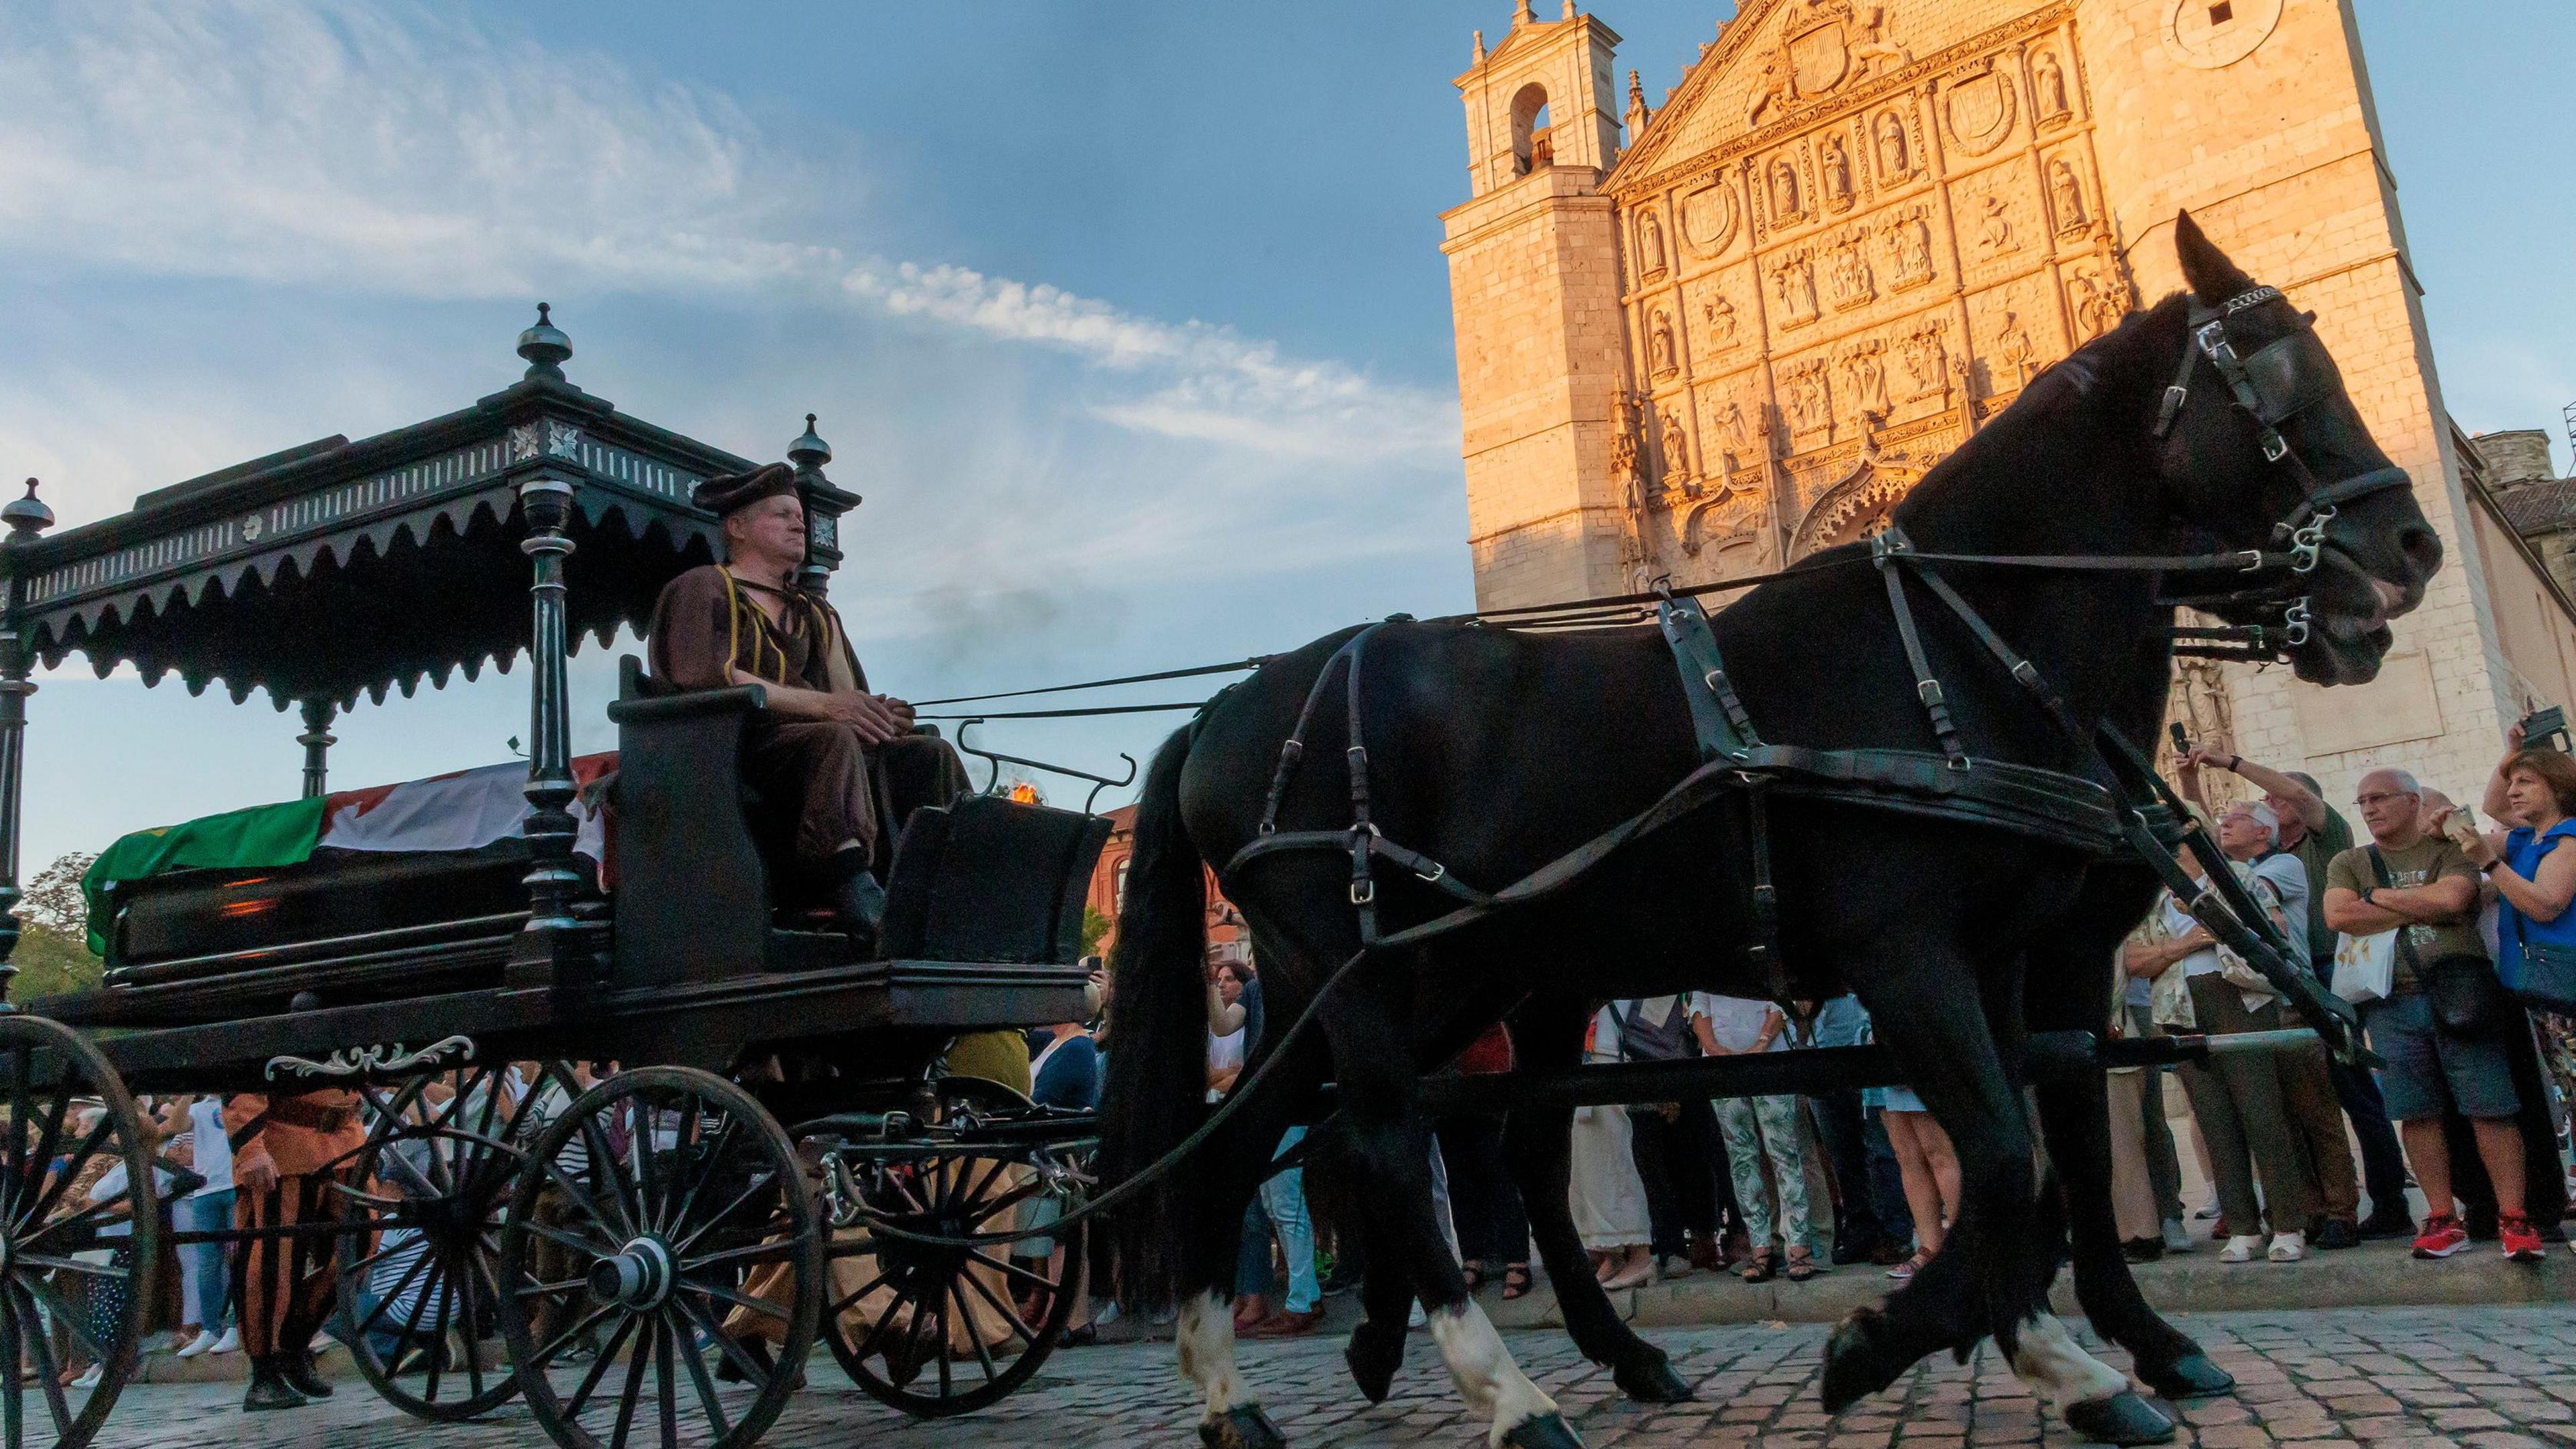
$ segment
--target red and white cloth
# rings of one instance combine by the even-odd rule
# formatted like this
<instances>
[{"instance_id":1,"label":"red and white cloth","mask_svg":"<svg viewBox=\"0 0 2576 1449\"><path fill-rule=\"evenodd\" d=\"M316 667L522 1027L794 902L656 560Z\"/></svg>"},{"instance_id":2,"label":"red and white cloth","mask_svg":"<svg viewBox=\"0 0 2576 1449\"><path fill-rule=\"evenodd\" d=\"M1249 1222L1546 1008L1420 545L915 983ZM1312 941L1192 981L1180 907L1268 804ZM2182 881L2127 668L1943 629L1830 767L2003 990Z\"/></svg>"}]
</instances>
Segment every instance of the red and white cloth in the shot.
<instances>
[{"instance_id":1,"label":"red and white cloth","mask_svg":"<svg viewBox=\"0 0 2576 1449\"><path fill-rule=\"evenodd\" d=\"M528 779L528 764L515 761L423 779L327 795L319 847L394 852L473 850L520 834L529 808L524 792ZM578 795L569 807L577 825L575 851L597 861L605 857L604 814ZM615 752L574 758L571 764L577 788L584 789L617 766Z\"/></svg>"}]
</instances>

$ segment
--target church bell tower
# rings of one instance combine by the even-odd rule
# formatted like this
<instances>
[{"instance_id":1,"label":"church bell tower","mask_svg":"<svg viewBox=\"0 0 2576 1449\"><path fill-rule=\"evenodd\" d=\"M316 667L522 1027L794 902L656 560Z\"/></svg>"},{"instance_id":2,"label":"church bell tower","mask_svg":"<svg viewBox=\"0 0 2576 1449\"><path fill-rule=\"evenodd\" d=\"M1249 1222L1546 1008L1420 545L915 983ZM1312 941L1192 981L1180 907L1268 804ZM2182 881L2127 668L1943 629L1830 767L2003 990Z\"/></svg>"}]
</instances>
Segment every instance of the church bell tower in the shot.
<instances>
[{"instance_id":1,"label":"church bell tower","mask_svg":"<svg viewBox=\"0 0 2576 1449\"><path fill-rule=\"evenodd\" d=\"M1616 33L1566 0L1559 19L1543 21L1521 0L1508 32L1490 51L1478 31L1470 69L1455 79L1466 109L1470 200L1443 215L1457 340L1464 458L1479 605L1488 609L1627 591L1627 524L1611 457L1614 424L1629 383L1619 292L1622 269L1612 202L1599 189L1621 146L1613 72Z\"/></svg>"}]
</instances>

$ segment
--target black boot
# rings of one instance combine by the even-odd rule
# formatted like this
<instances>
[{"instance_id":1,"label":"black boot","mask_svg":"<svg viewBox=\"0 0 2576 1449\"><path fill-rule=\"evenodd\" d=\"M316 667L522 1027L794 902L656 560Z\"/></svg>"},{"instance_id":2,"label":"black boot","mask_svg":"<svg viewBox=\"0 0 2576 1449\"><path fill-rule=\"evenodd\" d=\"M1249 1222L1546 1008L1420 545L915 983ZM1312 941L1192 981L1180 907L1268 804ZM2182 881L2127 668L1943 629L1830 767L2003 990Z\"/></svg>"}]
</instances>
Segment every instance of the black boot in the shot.
<instances>
[{"instance_id":1,"label":"black boot","mask_svg":"<svg viewBox=\"0 0 2576 1449\"><path fill-rule=\"evenodd\" d=\"M279 1375L292 1390L308 1399L327 1399L333 1395L333 1387L318 1374L311 1349L307 1348L292 1353L280 1352L274 1359Z\"/></svg>"},{"instance_id":2,"label":"black boot","mask_svg":"<svg viewBox=\"0 0 2576 1449\"><path fill-rule=\"evenodd\" d=\"M242 1406L244 1412L251 1412L302 1407L311 1401L296 1390L282 1377L278 1356L255 1356L250 1360L252 1375Z\"/></svg>"},{"instance_id":3,"label":"black boot","mask_svg":"<svg viewBox=\"0 0 2576 1449\"><path fill-rule=\"evenodd\" d=\"M878 953L880 928L886 909L886 899L882 888L865 866L864 853L853 850L842 853L851 861L848 873L834 885L831 898L833 907L842 921L859 959L873 959Z\"/></svg>"}]
</instances>

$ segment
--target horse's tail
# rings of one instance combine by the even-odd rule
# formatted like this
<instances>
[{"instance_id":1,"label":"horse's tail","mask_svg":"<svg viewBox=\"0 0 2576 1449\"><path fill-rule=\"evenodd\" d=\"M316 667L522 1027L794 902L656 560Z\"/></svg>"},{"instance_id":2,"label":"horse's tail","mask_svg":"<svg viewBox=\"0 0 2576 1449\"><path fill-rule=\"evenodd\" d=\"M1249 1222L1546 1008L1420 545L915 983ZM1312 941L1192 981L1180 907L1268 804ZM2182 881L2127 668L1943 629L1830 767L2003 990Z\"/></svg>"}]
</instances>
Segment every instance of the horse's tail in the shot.
<instances>
[{"instance_id":1,"label":"horse's tail","mask_svg":"<svg viewBox=\"0 0 2576 1449\"><path fill-rule=\"evenodd\" d=\"M1202 1125L1207 1115L1206 892L1204 861L1180 820L1180 779L1196 733L1195 725L1172 734L1152 760L1137 806L1134 853L1128 866L1112 961L1112 1029L1102 1107L1101 1181L1113 1185L1132 1179ZM1122 1298L1139 1309L1173 1302L1199 1199L1182 1171L1149 1187L1111 1219Z\"/></svg>"}]
</instances>

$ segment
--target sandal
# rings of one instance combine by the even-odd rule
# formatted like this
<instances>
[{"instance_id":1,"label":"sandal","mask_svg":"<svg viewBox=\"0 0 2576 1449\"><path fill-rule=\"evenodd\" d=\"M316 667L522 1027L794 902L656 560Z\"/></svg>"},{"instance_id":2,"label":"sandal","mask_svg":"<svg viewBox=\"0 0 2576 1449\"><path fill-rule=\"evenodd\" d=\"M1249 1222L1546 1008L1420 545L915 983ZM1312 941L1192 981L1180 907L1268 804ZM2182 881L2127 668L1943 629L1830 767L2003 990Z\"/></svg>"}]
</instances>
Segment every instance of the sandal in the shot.
<instances>
[{"instance_id":1,"label":"sandal","mask_svg":"<svg viewBox=\"0 0 2576 1449\"><path fill-rule=\"evenodd\" d=\"M1767 1245L1754 1250L1736 1272L1744 1282L1756 1284L1768 1281L1774 1276L1773 1250Z\"/></svg>"},{"instance_id":2,"label":"sandal","mask_svg":"<svg viewBox=\"0 0 2576 1449\"><path fill-rule=\"evenodd\" d=\"M1526 1263L1506 1264L1503 1271L1501 1297L1505 1301L1511 1301L1526 1296L1534 1288L1534 1279L1530 1265Z\"/></svg>"},{"instance_id":3,"label":"sandal","mask_svg":"<svg viewBox=\"0 0 2576 1449\"><path fill-rule=\"evenodd\" d=\"M1467 1293L1472 1295L1480 1291L1488 1280L1489 1274L1487 1266L1480 1261L1469 1261L1461 1263L1461 1271Z\"/></svg>"},{"instance_id":4,"label":"sandal","mask_svg":"<svg viewBox=\"0 0 2576 1449\"><path fill-rule=\"evenodd\" d=\"M1819 1271L1814 1260L1812 1250L1803 1248L1789 1250L1785 1275L1790 1281L1801 1283L1811 1280Z\"/></svg>"},{"instance_id":5,"label":"sandal","mask_svg":"<svg viewBox=\"0 0 2576 1449\"><path fill-rule=\"evenodd\" d=\"M1902 1262L1886 1270L1887 1277L1901 1282L1909 1280L1930 1262L1931 1254L1919 1248Z\"/></svg>"}]
</instances>

